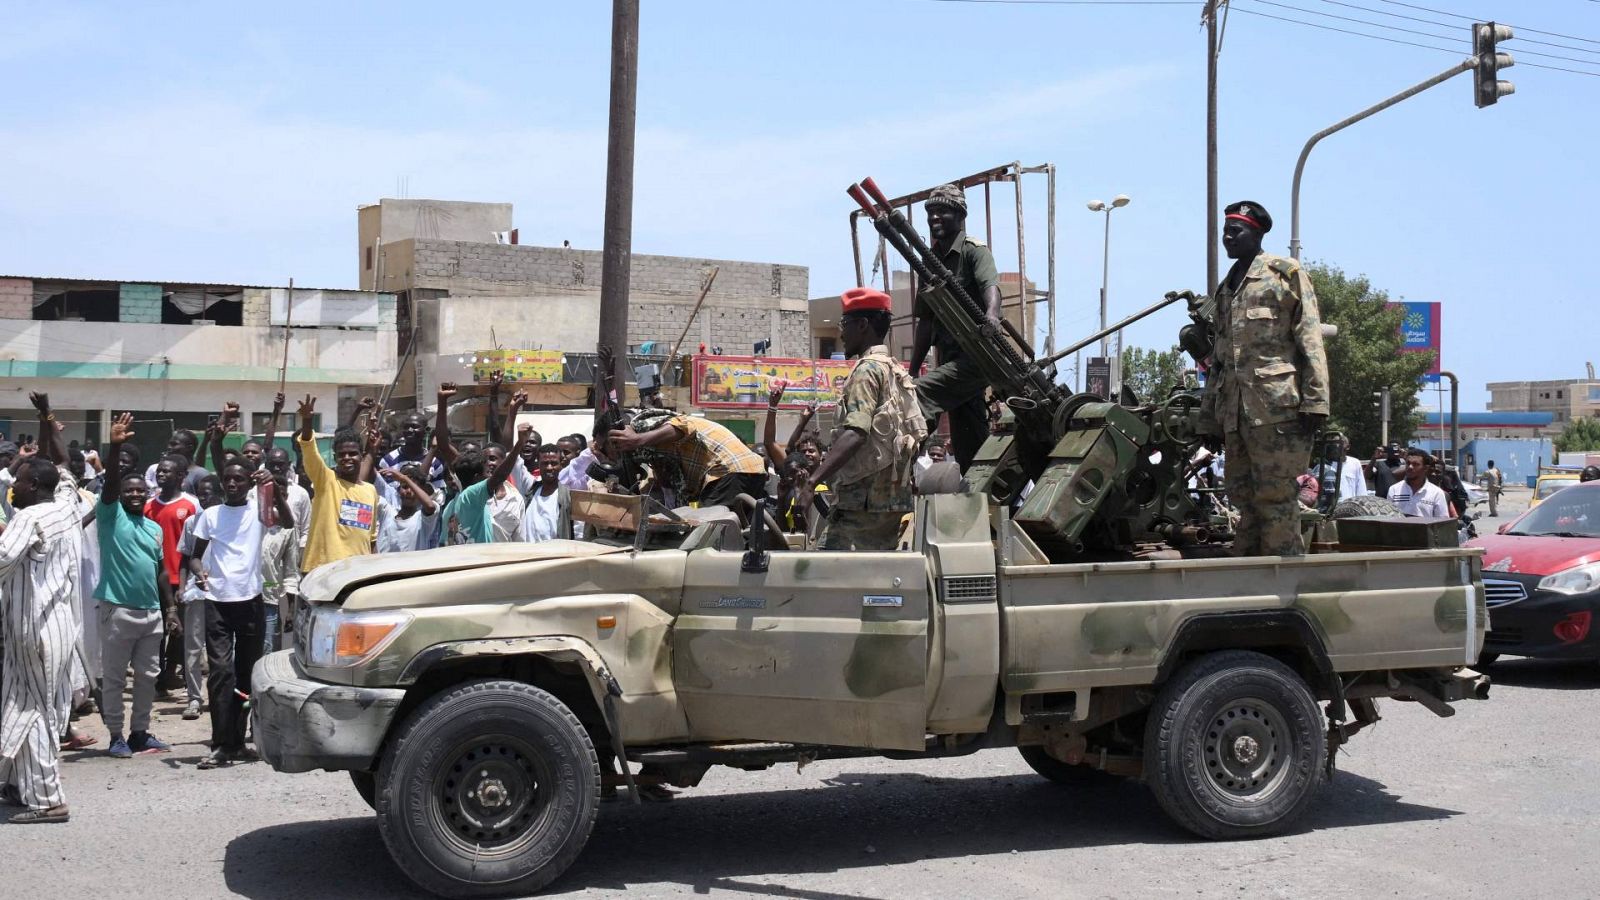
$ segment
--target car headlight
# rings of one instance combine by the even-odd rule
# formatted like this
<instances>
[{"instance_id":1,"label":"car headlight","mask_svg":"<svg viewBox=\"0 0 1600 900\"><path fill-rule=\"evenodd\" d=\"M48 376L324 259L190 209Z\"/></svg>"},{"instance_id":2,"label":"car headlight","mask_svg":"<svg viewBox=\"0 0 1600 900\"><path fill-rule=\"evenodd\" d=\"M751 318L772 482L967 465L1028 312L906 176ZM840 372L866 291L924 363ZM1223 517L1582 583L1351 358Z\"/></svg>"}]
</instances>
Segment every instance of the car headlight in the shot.
<instances>
[{"instance_id":1,"label":"car headlight","mask_svg":"<svg viewBox=\"0 0 1600 900\"><path fill-rule=\"evenodd\" d=\"M412 615L406 612L387 610L356 612L346 612L341 607L317 607L312 614L306 641L307 661L309 665L324 667L346 667L356 665L374 656L399 635L412 619Z\"/></svg>"},{"instance_id":2,"label":"car headlight","mask_svg":"<svg viewBox=\"0 0 1600 900\"><path fill-rule=\"evenodd\" d=\"M1580 594L1600 590L1600 562L1577 566L1545 577L1537 585L1538 589L1565 594Z\"/></svg>"}]
</instances>

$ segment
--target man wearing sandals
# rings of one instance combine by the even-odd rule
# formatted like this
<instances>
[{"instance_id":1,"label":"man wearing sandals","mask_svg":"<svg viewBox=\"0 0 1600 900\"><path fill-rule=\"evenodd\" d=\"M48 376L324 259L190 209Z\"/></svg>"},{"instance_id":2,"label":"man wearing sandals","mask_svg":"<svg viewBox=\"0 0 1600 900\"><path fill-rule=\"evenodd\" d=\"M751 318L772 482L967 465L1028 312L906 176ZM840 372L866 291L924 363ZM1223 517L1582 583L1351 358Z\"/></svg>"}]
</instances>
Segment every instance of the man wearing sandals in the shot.
<instances>
[{"instance_id":1,"label":"man wearing sandals","mask_svg":"<svg viewBox=\"0 0 1600 900\"><path fill-rule=\"evenodd\" d=\"M65 822L69 817L58 772L58 739L67 729L71 703L71 670L78 631L73 606L78 589L81 547L74 484L43 457L32 457L21 463L11 492L14 513L0 539L0 651L4 657L0 735L0 802L28 807L9 821L18 824Z\"/></svg>"}]
</instances>

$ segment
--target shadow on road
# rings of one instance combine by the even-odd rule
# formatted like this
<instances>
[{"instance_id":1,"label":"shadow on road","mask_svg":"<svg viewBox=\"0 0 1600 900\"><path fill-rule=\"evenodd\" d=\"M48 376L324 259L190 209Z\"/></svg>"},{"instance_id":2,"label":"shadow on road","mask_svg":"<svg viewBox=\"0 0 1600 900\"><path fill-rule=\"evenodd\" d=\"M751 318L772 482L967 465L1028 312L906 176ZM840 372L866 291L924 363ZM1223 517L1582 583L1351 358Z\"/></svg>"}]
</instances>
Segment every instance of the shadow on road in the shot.
<instances>
[{"instance_id":1,"label":"shadow on road","mask_svg":"<svg viewBox=\"0 0 1600 900\"><path fill-rule=\"evenodd\" d=\"M720 795L683 794L670 804L635 806L625 800L604 804L588 847L572 868L546 894L657 883L679 883L703 894L711 889L812 900L852 898L780 883L787 876L802 876L928 860L1121 845L1193 843L1210 846L1170 823L1145 787L1125 780L1069 790L1029 775L945 779L919 774L842 773L825 781L823 788ZM422 897L390 863L373 818L275 825L242 835L228 845L224 869L229 890L255 900L328 897L356 900ZM1369 778L1340 772L1307 816L1301 831L1449 818L1455 811L1406 803Z\"/></svg>"},{"instance_id":2,"label":"shadow on road","mask_svg":"<svg viewBox=\"0 0 1600 900\"><path fill-rule=\"evenodd\" d=\"M1600 690L1600 663L1591 661L1512 658L1498 660L1492 665L1481 667L1495 685L1560 690Z\"/></svg>"}]
</instances>

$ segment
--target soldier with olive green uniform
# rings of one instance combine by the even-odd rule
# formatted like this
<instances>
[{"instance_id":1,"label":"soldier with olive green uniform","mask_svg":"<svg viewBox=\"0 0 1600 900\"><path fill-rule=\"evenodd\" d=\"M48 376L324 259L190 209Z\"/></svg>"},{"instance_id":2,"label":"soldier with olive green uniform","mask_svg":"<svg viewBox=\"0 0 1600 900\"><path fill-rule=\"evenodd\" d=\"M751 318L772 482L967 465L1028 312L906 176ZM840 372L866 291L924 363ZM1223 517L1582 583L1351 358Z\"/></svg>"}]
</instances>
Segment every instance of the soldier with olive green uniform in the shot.
<instances>
[{"instance_id":1,"label":"soldier with olive green uniform","mask_svg":"<svg viewBox=\"0 0 1600 900\"><path fill-rule=\"evenodd\" d=\"M1234 264L1217 291L1216 333L1201 414L1201 433L1221 437L1227 452L1225 478L1228 497L1242 515L1233 545L1236 556L1303 554L1295 480L1307 467L1312 440L1329 412L1329 379L1316 297L1307 273L1296 260L1260 252L1261 238L1271 227L1271 217L1258 203L1243 201L1226 207L1223 243Z\"/></svg>"}]
</instances>

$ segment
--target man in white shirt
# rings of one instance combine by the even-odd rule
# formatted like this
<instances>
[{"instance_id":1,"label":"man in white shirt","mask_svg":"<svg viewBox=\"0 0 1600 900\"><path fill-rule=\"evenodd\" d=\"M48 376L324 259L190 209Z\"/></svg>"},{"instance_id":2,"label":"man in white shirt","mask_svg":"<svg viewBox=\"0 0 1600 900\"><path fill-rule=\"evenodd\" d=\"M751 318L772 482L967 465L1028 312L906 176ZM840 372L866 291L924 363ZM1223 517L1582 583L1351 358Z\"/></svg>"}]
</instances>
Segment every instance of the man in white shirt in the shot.
<instances>
[{"instance_id":1,"label":"man in white shirt","mask_svg":"<svg viewBox=\"0 0 1600 900\"><path fill-rule=\"evenodd\" d=\"M287 499L289 507L294 516L294 526L297 536L298 549L303 552L305 548L311 520L311 499L308 491L298 483L298 479L294 475L291 455L287 449L274 447L266 451L263 464L276 480L287 484Z\"/></svg>"},{"instance_id":2,"label":"man in white shirt","mask_svg":"<svg viewBox=\"0 0 1600 900\"><path fill-rule=\"evenodd\" d=\"M396 469L381 470L384 486L393 481L393 494L380 489L379 495L377 549L378 553L401 552L433 548L436 544L438 515L440 508L438 498L419 483L425 476L420 465L412 463Z\"/></svg>"},{"instance_id":3,"label":"man in white shirt","mask_svg":"<svg viewBox=\"0 0 1600 900\"><path fill-rule=\"evenodd\" d=\"M1371 493L1366 484L1361 461L1348 455L1348 441L1341 437L1330 439L1325 449L1325 458L1317 465L1306 471L1318 479L1320 491L1318 501L1318 508L1329 512L1342 500Z\"/></svg>"},{"instance_id":4,"label":"man in white shirt","mask_svg":"<svg viewBox=\"0 0 1600 900\"><path fill-rule=\"evenodd\" d=\"M561 483L562 455L558 446L547 444L538 449L540 479L532 488L522 520L523 540L530 542L574 538L570 514L570 490Z\"/></svg>"},{"instance_id":5,"label":"man in white shirt","mask_svg":"<svg viewBox=\"0 0 1600 900\"><path fill-rule=\"evenodd\" d=\"M1406 454L1405 479L1390 487L1387 499L1395 503L1404 515L1433 518L1446 518L1450 516L1448 499L1442 489L1427 480L1429 466L1427 454L1420 449L1412 448Z\"/></svg>"},{"instance_id":6,"label":"man in white shirt","mask_svg":"<svg viewBox=\"0 0 1600 900\"><path fill-rule=\"evenodd\" d=\"M212 728L212 752L198 766L209 770L254 757L245 747L247 699L254 666L262 653L266 623L263 597L262 546L266 531L259 505L251 502L252 485L271 482L271 474L258 469L253 478L244 459L225 465L220 476L225 502L202 511L195 527L195 540L189 565L199 587L205 592L209 703ZM288 528L295 524L285 491L272 492L279 525Z\"/></svg>"}]
</instances>

